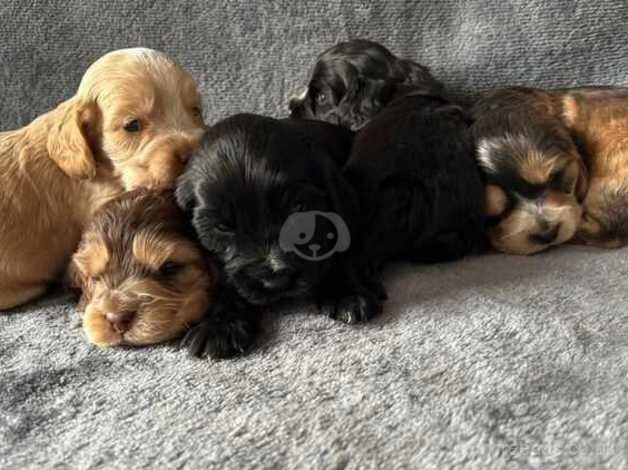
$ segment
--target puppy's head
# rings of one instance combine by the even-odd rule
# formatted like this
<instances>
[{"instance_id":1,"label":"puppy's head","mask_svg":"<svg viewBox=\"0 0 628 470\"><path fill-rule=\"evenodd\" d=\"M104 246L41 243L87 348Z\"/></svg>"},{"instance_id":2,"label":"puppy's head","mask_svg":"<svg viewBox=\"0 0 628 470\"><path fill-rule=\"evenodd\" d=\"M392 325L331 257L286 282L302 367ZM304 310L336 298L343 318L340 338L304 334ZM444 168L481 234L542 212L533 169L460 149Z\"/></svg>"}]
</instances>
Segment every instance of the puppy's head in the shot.
<instances>
[{"instance_id":1,"label":"puppy's head","mask_svg":"<svg viewBox=\"0 0 628 470\"><path fill-rule=\"evenodd\" d=\"M182 171L187 158L199 144L205 129L202 116L200 99L194 81L189 74L164 53L148 49L139 48L119 50L106 54L89 67L82 79L77 94L57 108L48 139L48 152L65 173L74 178L90 179L95 177L98 170L109 177L118 178L126 190L142 187L157 189L172 187L176 178Z\"/></svg>"},{"instance_id":2,"label":"puppy's head","mask_svg":"<svg viewBox=\"0 0 628 470\"><path fill-rule=\"evenodd\" d=\"M213 285L213 275L209 273L201 250L194 240L172 196L137 189L108 204L100 210L84 235L79 248L69 265L68 278L71 286L82 291L80 307L84 329L90 342L101 346L126 345L144 345L160 342L174 337L201 318L208 306Z\"/></svg>"},{"instance_id":3,"label":"puppy's head","mask_svg":"<svg viewBox=\"0 0 628 470\"><path fill-rule=\"evenodd\" d=\"M337 239L342 235L346 239L349 235L346 227L315 234L316 214L340 213L334 193L343 189L343 181L332 182L341 177L330 156L317 154L318 145L313 142L313 135L302 132L307 125L326 126L327 141L351 137L342 129L322 123L299 121L290 123L256 116L236 116L216 125L180 179L177 191L178 203L190 213L201 243L220 260L228 281L244 299L253 304L263 305L288 297L299 297L311 292L333 259L331 252L344 251L349 241ZM324 227L324 221L320 221L320 232ZM311 214L299 217L294 214Z\"/></svg>"},{"instance_id":4,"label":"puppy's head","mask_svg":"<svg viewBox=\"0 0 628 470\"><path fill-rule=\"evenodd\" d=\"M319 120L341 125L354 130L361 128L384 106L390 101L399 85L412 86L430 93L438 94L442 92L442 85L434 79L426 67L408 60L399 59L383 46L377 43L365 40L353 40L338 44L322 53L318 58L305 89L300 96L291 98L289 105L292 117Z\"/></svg>"},{"instance_id":5,"label":"puppy's head","mask_svg":"<svg viewBox=\"0 0 628 470\"><path fill-rule=\"evenodd\" d=\"M586 169L574 145L562 129L547 121L534 123L529 122L508 133L480 138L477 143L478 161L486 176L486 214L490 221L489 237L493 246L502 252L524 255L532 254L569 240L574 235L582 215L581 202L586 193L587 181Z\"/></svg>"}]
</instances>

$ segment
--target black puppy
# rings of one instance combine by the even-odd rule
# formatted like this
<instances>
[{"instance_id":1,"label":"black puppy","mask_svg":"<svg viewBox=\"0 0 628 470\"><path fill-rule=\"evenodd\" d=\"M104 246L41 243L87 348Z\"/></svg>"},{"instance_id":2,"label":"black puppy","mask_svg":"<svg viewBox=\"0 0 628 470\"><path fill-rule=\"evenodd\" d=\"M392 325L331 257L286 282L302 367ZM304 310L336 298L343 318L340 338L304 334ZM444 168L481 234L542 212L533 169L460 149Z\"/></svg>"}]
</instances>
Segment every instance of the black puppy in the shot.
<instances>
[{"instance_id":1,"label":"black puppy","mask_svg":"<svg viewBox=\"0 0 628 470\"><path fill-rule=\"evenodd\" d=\"M228 357L246 349L254 339L259 308L282 299L315 295L322 310L334 318L351 323L374 315L379 305L376 297L364 288L354 267L350 253L351 237L355 236L358 213L357 197L341 175L338 164L346 160L352 141L352 133L346 129L319 122L288 119L280 120L243 113L221 121L209 130L201 148L191 160L179 182L176 194L181 207L189 213L201 242L222 269L223 285L213 309L200 324L190 330L184 341L193 354Z\"/></svg>"},{"instance_id":2,"label":"black puppy","mask_svg":"<svg viewBox=\"0 0 628 470\"><path fill-rule=\"evenodd\" d=\"M438 94L442 93L442 85L432 77L427 67L408 60L398 58L382 45L368 40L357 39L338 44L326 50L319 56L309 79L308 85L301 95L290 100L289 105L293 117L320 120L345 126L355 131L364 125L391 100L399 86L409 85Z\"/></svg>"},{"instance_id":3,"label":"black puppy","mask_svg":"<svg viewBox=\"0 0 628 470\"><path fill-rule=\"evenodd\" d=\"M450 102L444 95L442 85L421 65L397 58L381 45L367 41L358 40L340 44L324 52L319 58L304 95L290 103L293 116L335 122L358 131L344 174L359 194L362 219L361 259L366 260L363 270L377 278L384 263L396 258L425 262L454 260L478 248L484 243L483 188L480 173L474 160L474 152L468 120L462 108Z\"/></svg>"}]
</instances>

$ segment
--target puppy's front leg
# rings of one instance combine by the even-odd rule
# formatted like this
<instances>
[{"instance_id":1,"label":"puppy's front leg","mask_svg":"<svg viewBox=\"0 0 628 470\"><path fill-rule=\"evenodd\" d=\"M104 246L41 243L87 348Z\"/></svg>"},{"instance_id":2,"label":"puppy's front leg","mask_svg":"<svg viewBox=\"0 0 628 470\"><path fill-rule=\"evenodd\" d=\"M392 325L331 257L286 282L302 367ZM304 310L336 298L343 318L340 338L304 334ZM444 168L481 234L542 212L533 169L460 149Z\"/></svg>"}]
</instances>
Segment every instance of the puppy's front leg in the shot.
<instances>
[{"instance_id":1,"label":"puppy's front leg","mask_svg":"<svg viewBox=\"0 0 628 470\"><path fill-rule=\"evenodd\" d=\"M0 279L0 312L13 308L31 301L44 294L48 286L44 284L17 285L9 283L3 283Z\"/></svg>"},{"instance_id":2,"label":"puppy's front leg","mask_svg":"<svg viewBox=\"0 0 628 470\"><path fill-rule=\"evenodd\" d=\"M318 298L318 306L322 313L334 319L350 324L368 321L381 312L382 306L379 293L372 293L361 280L354 266L348 259L344 259L334 268L330 272L327 278L319 287Z\"/></svg>"},{"instance_id":3,"label":"puppy's front leg","mask_svg":"<svg viewBox=\"0 0 628 470\"><path fill-rule=\"evenodd\" d=\"M202 321L190 329L181 341L181 346L185 347L191 355L198 357L204 357L208 356L214 359L230 358L243 353L253 344L259 330L258 316L251 305L245 302L234 292L224 286L210 310Z\"/></svg>"}]
</instances>

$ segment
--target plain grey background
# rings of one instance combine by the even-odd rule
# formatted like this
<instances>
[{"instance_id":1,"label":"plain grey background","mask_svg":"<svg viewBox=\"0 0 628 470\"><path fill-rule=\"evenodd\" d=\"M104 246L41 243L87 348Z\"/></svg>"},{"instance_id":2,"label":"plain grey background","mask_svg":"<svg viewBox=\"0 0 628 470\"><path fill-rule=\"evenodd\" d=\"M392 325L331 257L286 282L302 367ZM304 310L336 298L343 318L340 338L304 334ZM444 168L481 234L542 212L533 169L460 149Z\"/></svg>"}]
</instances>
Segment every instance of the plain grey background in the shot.
<instances>
[{"instance_id":1,"label":"plain grey background","mask_svg":"<svg viewBox=\"0 0 628 470\"><path fill-rule=\"evenodd\" d=\"M627 469L628 394L627 307L628 252L566 247L529 258L489 255L442 266L394 266L386 275L391 299L380 319L354 329L318 316L311 305L288 306L266 319L266 332L258 347L242 359L218 363L191 360L173 344L137 350L100 350L85 343L74 306L61 295L0 316L0 468L319 468L323 469L406 468L435 469L474 468ZM625 1L358 1L352 0L188 2L154 1L1 1L0 8L0 129L22 125L72 95L87 65L108 50L141 45L166 50L191 71L201 86L208 123L242 110L283 116L288 95L301 87L316 54L339 40L362 36L382 42L398 54L425 63L458 96L466 100L491 87L509 84L560 86L591 83L628 85L628 6Z\"/></svg>"}]
</instances>

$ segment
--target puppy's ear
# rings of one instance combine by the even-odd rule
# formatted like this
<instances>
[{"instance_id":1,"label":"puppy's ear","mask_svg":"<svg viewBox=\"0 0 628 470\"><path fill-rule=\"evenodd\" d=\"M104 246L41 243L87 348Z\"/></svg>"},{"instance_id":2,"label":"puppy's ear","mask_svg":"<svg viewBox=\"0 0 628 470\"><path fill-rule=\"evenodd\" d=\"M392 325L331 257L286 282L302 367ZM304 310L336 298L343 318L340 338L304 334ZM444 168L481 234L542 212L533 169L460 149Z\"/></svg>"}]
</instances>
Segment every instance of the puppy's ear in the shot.
<instances>
[{"instance_id":1,"label":"puppy's ear","mask_svg":"<svg viewBox=\"0 0 628 470\"><path fill-rule=\"evenodd\" d=\"M379 111L382 107L386 105L391 98L395 90L395 84L393 79L373 79L364 77L358 74L356 68L349 64L343 72L345 83L347 90L342 100L344 103L350 103L349 107L343 114L342 119L349 124L350 129L354 131L358 130Z\"/></svg>"},{"instance_id":2,"label":"puppy's ear","mask_svg":"<svg viewBox=\"0 0 628 470\"><path fill-rule=\"evenodd\" d=\"M393 81L388 79L370 79L366 80L361 80L361 90L360 92L363 98L361 104L362 111L372 115L378 111L390 101L395 90L395 85Z\"/></svg>"},{"instance_id":3,"label":"puppy's ear","mask_svg":"<svg viewBox=\"0 0 628 470\"><path fill-rule=\"evenodd\" d=\"M487 184L485 190L485 215L491 217L496 217L502 214L506 209L508 201L506 194L501 188L495 185Z\"/></svg>"},{"instance_id":4,"label":"puppy's ear","mask_svg":"<svg viewBox=\"0 0 628 470\"><path fill-rule=\"evenodd\" d=\"M47 148L49 155L55 162L69 177L79 179L93 179L96 174L96 165L89 138L96 132L97 122L99 118L99 111L96 103L84 103L76 98L72 98L59 106L53 113L54 121L48 135Z\"/></svg>"},{"instance_id":5,"label":"puppy's ear","mask_svg":"<svg viewBox=\"0 0 628 470\"><path fill-rule=\"evenodd\" d=\"M586 196L588 190L589 180L588 171L581 157L579 157L578 160L579 171L575 189L576 197L579 202L583 202Z\"/></svg>"},{"instance_id":6,"label":"puppy's ear","mask_svg":"<svg viewBox=\"0 0 628 470\"><path fill-rule=\"evenodd\" d=\"M408 60L400 59L398 62L403 78L403 85L417 86L423 88L427 88L432 92L441 93L443 90L443 85L434 78L430 72L429 68L415 62Z\"/></svg>"}]
</instances>

